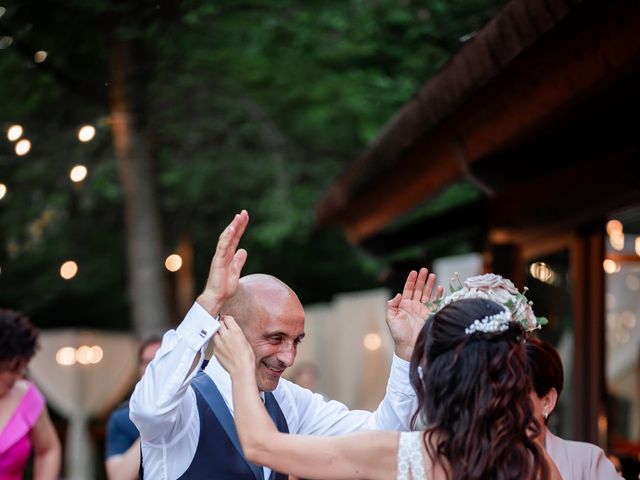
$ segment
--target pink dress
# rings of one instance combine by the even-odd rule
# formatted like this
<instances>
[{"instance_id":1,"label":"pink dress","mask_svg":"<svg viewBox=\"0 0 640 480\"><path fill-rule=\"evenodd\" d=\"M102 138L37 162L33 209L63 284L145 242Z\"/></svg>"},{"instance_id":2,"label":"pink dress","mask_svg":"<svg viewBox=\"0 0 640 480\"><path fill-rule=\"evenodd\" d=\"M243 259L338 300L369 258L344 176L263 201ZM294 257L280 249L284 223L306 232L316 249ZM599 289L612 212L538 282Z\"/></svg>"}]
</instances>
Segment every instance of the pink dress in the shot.
<instances>
[{"instance_id":1,"label":"pink dress","mask_svg":"<svg viewBox=\"0 0 640 480\"><path fill-rule=\"evenodd\" d=\"M28 390L5 427L0 434L0 480L22 480L23 472L31 451L30 432L43 410L45 403L43 396L33 384L29 383Z\"/></svg>"}]
</instances>

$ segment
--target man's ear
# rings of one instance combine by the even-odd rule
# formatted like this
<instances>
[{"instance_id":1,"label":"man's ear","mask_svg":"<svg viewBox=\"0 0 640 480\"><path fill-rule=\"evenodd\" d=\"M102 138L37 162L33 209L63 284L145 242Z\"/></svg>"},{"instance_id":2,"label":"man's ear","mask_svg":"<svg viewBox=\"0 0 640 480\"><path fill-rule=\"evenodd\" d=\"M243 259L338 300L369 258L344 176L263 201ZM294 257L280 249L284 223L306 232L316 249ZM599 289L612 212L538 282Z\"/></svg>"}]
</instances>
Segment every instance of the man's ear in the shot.
<instances>
[{"instance_id":1,"label":"man's ear","mask_svg":"<svg viewBox=\"0 0 640 480\"><path fill-rule=\"evenodd\" d=\"M557 390L555 388L551 388L543 398L543 413L546 419L554 410L557 404L558 396Z\"/></svg>"}]
</instances>

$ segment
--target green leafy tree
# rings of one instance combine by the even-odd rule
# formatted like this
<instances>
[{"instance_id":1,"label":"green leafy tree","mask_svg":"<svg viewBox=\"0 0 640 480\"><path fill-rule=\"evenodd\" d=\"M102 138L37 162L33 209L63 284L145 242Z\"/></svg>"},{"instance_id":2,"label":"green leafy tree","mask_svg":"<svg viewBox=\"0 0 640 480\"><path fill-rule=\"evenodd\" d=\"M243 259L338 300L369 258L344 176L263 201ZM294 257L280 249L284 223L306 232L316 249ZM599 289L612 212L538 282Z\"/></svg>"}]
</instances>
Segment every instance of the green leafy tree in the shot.
<instances>
[{"instance_id":1,"label":"green leafy tree","mask_svg":"<svg viewBox=\"0 0 640 480\"><path fill-rule=\"evenodd\" d=\"M0 124L21 123L33 146L28 156L17 157L9 140L0 140L0 181L10 189L0 204L0 304L26 310L43 326L68 325L127 328L131 320L139 333L166 327L167 318L176 319L165 282L175 280L162 270L163 257L185 239L194 248L194 285L201 286L219 231L239 208L248 208L252 221L242 245L250 251L246 272L265 271L279 276L296 288L304 302L327 300L334 292L373 287L381 264L347 247L340 232L315 228L312 207L336 177L374 137L388 119L502 3L496 0L402 1L197 1L52 0L46 3L24 0L5 2L0 29L0 95L3 99ZM58 265L73 257L81 267L73 281L60 281ZM97 125L96 139L80 144L74 134L84 122ZM76 163L90 167L87 180L71 185L67 171ZM45 62L34 64L34 53L40 49L49 52Z\"/></svg>"}]
</instances>

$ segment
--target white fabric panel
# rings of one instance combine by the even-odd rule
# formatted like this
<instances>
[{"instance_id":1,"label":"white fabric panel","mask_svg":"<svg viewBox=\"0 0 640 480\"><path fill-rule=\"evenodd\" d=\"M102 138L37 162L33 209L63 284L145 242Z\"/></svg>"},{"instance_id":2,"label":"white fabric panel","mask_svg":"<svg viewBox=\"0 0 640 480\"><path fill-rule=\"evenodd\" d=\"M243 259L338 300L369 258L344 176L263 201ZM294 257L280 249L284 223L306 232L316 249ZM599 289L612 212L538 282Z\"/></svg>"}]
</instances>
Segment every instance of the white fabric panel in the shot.
<instances>
[{"instance_id":1,"label":"white fabric panel","mask_svg":"<svg viewBox=\"0 0 640 480\"><path fill-rule=\"evenodd\" d=\"M123 398L136 380L138 343L132 335L86 330L61 329L41 331L39 339L40 349L31 362L29 367L30 375L46 397L49 405L70 420L66 442L67 466L67 479L72 480L84 480L94 477L92 456L93 452L87 428L87 422L90 417L108 412ZM56 353L63 347L77 348L83 345L91 346L98 345L103 349L103 358L99 363L84 365L77 362L71 366L59 365L56 361Z\"/></svg>"}]
</instances>

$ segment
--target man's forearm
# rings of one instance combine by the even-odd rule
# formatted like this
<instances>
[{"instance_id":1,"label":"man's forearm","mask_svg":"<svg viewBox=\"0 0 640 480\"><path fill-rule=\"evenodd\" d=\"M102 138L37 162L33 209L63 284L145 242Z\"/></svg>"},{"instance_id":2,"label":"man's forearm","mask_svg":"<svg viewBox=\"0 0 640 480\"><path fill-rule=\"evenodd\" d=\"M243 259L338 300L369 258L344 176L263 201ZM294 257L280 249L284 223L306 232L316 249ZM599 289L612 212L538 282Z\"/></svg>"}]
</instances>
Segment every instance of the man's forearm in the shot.
<instances>
[{"instance_id":1,"label":"man's forearm","mask_svg":"<svg viewBox=\"0 0 640 480\"><path fill-rule=\"evenodd\" d=\"M108 458L105 463L108 480L134 480L138 478L138 475L140 463L140 441L138 438L127 451L120 455L115 455Z\"/></svg>"},{"instance_id":2,"label":"man's forearm","mask_svg":"<svg viewBox=\"0 0 640 480\"><path fill-rule=\"evenodd\" d=\"M201 362L201 353L219 327L219 322L213 318L196 302L176 331L170 330L163 338L161 346L154 359L148 366L143 376L136 386L130 401L130 417L140 432L143 439L149 441L166 437L167 431L175 430L175 422L180 420L181 408L191 412L193 405L189 404L181 405L185 398L191 380L195 375Z\"/></svg>"}]
</instances>

